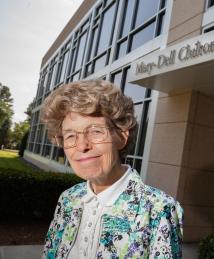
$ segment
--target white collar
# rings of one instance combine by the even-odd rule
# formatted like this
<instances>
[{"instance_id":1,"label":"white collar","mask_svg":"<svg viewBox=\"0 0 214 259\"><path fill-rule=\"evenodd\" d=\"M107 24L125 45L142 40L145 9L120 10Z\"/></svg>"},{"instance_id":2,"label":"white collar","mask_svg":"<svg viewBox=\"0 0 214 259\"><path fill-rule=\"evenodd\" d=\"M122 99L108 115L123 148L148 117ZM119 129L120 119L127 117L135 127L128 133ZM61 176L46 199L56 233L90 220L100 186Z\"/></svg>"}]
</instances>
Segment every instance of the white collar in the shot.
<instances>
[{"instance_id":1,"label":"white collar","mask_svg":"<svg viewBox=\"0 0 214 259\"><path fill-rule=\"evenodd\" d=\"M128 169L126 171L121 178L114 183L114 184L107 188L103 191L96 195L92 190L89 181L87 181L87 194L84 196L83 201L83 202L87 203L91 201L93 199L97 199L99 203L103 206L112 206L119 196L126 188L128 184L130 176L130 174L132 170L130 166L128 165L122 165L124 166Z\"/></svg>"}]
</instances>

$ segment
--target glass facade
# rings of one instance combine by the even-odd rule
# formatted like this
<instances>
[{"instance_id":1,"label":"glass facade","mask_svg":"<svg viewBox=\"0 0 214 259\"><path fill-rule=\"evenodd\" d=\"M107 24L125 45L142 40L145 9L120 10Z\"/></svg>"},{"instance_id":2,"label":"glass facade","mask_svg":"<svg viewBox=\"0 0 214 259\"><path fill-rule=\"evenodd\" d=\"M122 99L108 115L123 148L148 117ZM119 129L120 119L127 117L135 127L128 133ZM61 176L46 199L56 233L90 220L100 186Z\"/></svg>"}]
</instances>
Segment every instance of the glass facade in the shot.
<instances>
[{"instance_id":1,"label":"glass facade","mask_svg":"<svg viewBox=\"0 0 214 259\"><path fill-rule=\"evenodd\" d=\"M67 162L63 150L50 143L48 139L47 131L39 120L39 111L42 103L49 93L63 83L70 82L85 78L107 68L107 72L98 78L109 79L122 89L122 91L133 99L135 106L135 111L139 126L136 138L136 144L132 151L126 158L126 162L128 162L140 172L143 156L144 146L149 116L149 112L151 100L151 91L135 84L130 84L130 65L128 61L121 63L117 69L111 70L111 65L115 62L120 62L120 58L137 49L149 41L162 34L166 11L166 0L104 0L96 2L86 16L82 17L79 23L66 40L50 59L41 71L35 103L34 111L27 148L29 151L67 166Z\"/></svg>"},{"instance_id":2,"label":"glass facade","mask_svg":"<svg viewBox=\"0 0 214 259\"><path fill-rule=\"evenodd\" d=\"M160 35L162 31L166 9L166 1L162 0L134 0L132 1L128 0L124 0L123 9L120 25L117 43L116 50L116 54L115 59L118 59L128 53L137 48L141 46L145 43Z\"/></svg>"},{"instance_id":3,"label":"glass facade","mask_svg":"<svg viewBox=\"0 0 214 259\"><path fill-rule=\"evenodd\" d=\"M130 67L128 66L116 72L111 74L111 81L120 87L124 93L126 95L132 98L135 106L135 114L137 119L138 125L138 130L136 138L136 142L135 146L127 156L124 162L129 164L139 172L141 171L145 139L149 116L149 106L152 99L151 96L151 90L144 88L144 87L129 83L130 73Z\"/></svg>"}]
</instances>

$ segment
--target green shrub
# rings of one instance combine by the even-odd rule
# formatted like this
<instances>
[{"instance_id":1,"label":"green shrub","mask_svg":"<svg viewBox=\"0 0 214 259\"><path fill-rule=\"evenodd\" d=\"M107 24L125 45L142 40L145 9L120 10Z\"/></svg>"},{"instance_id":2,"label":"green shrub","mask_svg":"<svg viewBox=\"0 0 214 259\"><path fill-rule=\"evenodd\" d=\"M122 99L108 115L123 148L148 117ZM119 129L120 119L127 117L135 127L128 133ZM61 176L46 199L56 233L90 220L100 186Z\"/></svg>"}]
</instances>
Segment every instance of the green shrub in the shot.
<instances>
[{"instance_id":1,"label":"green shrub","mask_svg":"<svg viewBox=\"0 0 214 259\"><path fill-rule=\"evenodd\" d=\"M26 149L28 136L29 135L29 131L27 131L24 135L21 141L20 147L19 148L19 152L18 153L20 157L23 157L25 149Z\"/></svg>"},{"instance_id":2,"label":"green shrub","mask_svg":"<svg viewBox=\"0 0 214 259\"><path fill-rule=\"evenodd\" d=\"M22 217L31 218L38 218L51 219L53 215L59 196L63 191L78 183L84 181L73 174L64 173L44 172L25 172L13 169L0 168L0 218L18 218Z\"/></svg>"},{"instance_id":3,"label":"green shrub","mask_svg":"<svg viewBox=\"0 0 214 259\"><path fill-rule=\"evenodd\" d=\"M214 233L212 234L211 234L205 238L200 242L199 249L199 259L213 259L214 257Z\"/></svg>"}]
</instances>

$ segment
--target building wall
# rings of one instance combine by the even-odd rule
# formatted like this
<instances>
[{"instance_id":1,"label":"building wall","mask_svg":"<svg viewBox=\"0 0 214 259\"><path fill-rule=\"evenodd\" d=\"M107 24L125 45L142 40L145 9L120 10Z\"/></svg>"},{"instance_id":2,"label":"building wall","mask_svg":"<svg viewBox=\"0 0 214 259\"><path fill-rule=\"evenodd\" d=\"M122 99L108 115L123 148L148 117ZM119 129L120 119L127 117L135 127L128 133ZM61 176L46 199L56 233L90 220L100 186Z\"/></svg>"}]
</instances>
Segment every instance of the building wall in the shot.
<instances>
[{"instance_id":1,"label":"building wall","mask_svg":"<svg viewBox=\"0 0 214 259\"><path fill-rule=\"evenodd\" d=\"M204 10L205 8L205 1L203 0L174 0L169 31L168 41L167 45L171 45L189 38L191 38L200 34L201 32L201 28Z\"/></svg>"},{"instance_id":2,"label":"building wall","mask_svg":"<svg viewBox=\"0 0 214 259\"><path fill-rule=\"evenodd\" d=\"M159 98L151 149L148 169L146 183L164 190L180 201L184 209L185 214L184 229L184 242L196 242L214 231L214 191L213 187L214 177L214 161L213 157L214 151L214 119L213 115L214 105L214 96L208 96L199 92L189 91L180 93L160 94Z\"/></svg>"},{"instance_id":3,"label":"building wall","mask_svg":"<svg viewBox=\"0 0 214 259\"><path fill-rule=\"evenodd\" d=\"M214 119L213 115L214 107L214 96L210 96L188 89L186 91L165 93L160 93L158 102L150 155L146 182L151 185L155 186L166 191L180 201L184 209L185 214L184 227L184 242L197 242L201 239L214 231L214 191L213 187L214 177ZM201 34L204 25L205 8L208 1L196 0L189 0L185 1L179 0L175 0L173 6L169 34L167 45L171 45L184 40Z\"/></svg>"},{"instance_id":4,"label":"building wall","mask_svg":"<svg viewBox=\"0 0 214 259\"><path fill-rule=\"evenodd\" d=\"M186 215L185 223L186 237L186 241L197 241L201 238L213 232L214 230L214 190L213 186L214 180L214 160L213 156L214 152L214 117L212 116L214 109L214 96L208 96L198 92L192 93L192 99L189 117L189 122L187 127L186 142L183 159L184 166L181 171L181 176L184 182L182 187L180 187L179 198L183 205Z\"/></svg>"}]
</instances>

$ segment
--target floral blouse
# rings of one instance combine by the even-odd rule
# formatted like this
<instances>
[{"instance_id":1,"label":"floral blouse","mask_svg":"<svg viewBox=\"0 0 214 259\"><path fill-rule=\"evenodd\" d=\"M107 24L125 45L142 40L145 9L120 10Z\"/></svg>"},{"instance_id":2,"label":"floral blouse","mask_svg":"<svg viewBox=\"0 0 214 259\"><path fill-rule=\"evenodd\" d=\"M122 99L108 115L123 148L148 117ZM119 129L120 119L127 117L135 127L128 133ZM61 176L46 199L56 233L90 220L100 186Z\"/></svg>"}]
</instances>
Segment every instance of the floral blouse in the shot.
<instances>
[{"instance_id":1,"label":"floral blouse","mask_svg":"<svg viewBox=\"0 0 214 259\"><path fill-rule=\"evenodd\" d=\"M137 259L162 259L171 258L175 259L182 258L182 251L181 246L183 233L182 228L183 211L178 202L163 192L157 189L144 184L137 172L133 169L129 182L125 191L121 193L116 201L109 211L102 216L101 229L96 256L97 259L126 259L130 258ZM80 222L83 209L82 204L82 199L87 193L86 183L81 183L63 192L59 199L55 212L54 218L50 226L47 234L43 257L47 259L58 259L67 258L70 250L74 244Z\"/></svg>"}]
</instances>

